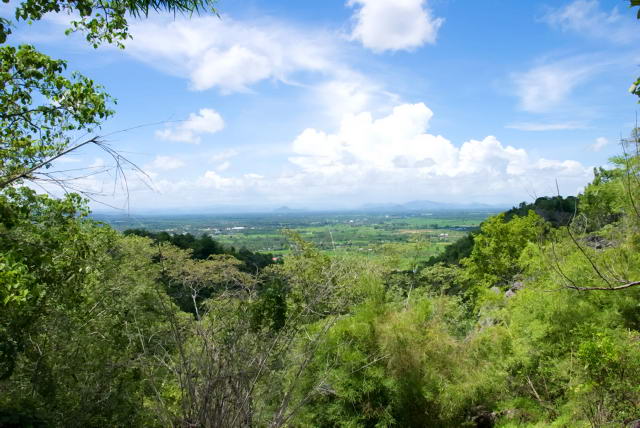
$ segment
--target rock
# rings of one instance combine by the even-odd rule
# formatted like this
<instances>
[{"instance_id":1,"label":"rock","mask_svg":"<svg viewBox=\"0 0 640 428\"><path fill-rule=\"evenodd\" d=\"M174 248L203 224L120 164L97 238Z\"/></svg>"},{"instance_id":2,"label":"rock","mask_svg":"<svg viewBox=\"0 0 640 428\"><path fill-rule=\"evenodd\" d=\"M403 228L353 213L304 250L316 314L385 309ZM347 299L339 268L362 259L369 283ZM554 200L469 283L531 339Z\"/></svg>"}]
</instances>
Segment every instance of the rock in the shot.
<instances>
[{"instance_id":1,"label":"rock","mask_svg":"<svg viewBox=\"0 0 640 428\"><path fill-rule=\"evenodd\" d=\"M596 249L602 249L614 246L613 242L603 237L596 235L590 235L583 239L587 246Z\"/></svg>"},{"instance_id":2,"label":"rock","mask_svg":"<svg viewBox=\"0 0 640 428\"><path fill-rule=\"evenodd\" d=\"M628 428L640 428L640 419L639 419L632 421L625 426Z\"/></svg>"},{"instance_id":3,"label":"rock","mask_svg":"<svg viewBox=\"0 0 640 428\"><path fill-rule=\"evenodd\" d=\"M508 298L515 296L516 292L519 290L523 289L525 286L524 282L520 281L515 281L509 288L505 293L505 297Z\"/></svg>"},{"instance_id":4,"label":"rock","mask_svg":"<svg viewBox=\"0 0 640 428\"><path fill-rule=\"evenodd\" d=\"M525 286L524 282L520 281L516 281L511 285L510 289L514 291L514 292L518 290L523 289Z\"/></svg>"},{"instance_id":5,"label":"rock","mask_svg":"<svg viewBox=\"0 0 640 428\"><path fill-rule=\"evenodd\" d=\"M493 428L495 424L496 420L496 414L493 412L483 411L477 415L472 419L475 424L476 428Z\"/></svg>"}]
</instances>

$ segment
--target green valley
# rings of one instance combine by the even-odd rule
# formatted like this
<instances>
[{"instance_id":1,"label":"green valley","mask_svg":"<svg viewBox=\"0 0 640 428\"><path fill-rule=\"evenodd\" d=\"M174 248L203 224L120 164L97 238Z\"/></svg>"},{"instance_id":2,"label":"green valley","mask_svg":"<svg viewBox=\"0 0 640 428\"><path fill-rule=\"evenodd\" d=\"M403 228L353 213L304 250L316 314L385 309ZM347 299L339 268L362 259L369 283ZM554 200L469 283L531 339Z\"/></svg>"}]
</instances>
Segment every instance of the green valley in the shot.
<instances>
[{"instance_id":1,"label":"green valley","mask_svg":"<svg viewBox=\"0 0 640 428\"><path fill-rule=\"evenodd\" d=\"M229 215L134 216L94 215L96 219L104 221L118 230L142 229L154 232L166 232L170 234L191 234L195 236L208 235L225 246L276 255L286 255L290 250L288 241L283 231L294 231L302 238L328 253L342 252L373 257L392 255L404 259L403 265L427 259L440 253L445 246L479 227L480 223L494 212L489 211L483 212L462 210L458 211L438 211L427 213L378 213L344 212L281 214L275 213Z\"/></svg>"}]
</instances>

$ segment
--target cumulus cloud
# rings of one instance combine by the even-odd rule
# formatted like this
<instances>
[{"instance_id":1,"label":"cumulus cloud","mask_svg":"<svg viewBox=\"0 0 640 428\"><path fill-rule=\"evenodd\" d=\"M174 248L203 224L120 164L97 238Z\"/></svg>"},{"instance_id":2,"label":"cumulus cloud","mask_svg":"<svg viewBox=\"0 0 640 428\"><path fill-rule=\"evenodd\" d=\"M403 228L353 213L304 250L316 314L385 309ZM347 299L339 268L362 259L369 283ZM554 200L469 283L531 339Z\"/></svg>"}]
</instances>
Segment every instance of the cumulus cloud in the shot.
<instances>
[{"instance_id":1,"label":"cumulus cloud","mask_svg":"<svg viewBox=\"0 0 640 428\"><path fill-rule=\"evenodd\" d=\"M160 71L187 79L192 90L201 91L214 88L225 94L250 91L252 85L268 79L297 85L296 78L300 74L316 72L331 76L337 70L345 69L340 45L345 42L334 32L298 27L290 23L272 19L250 20L235 20L227 15L182 17L165 14L152 16L147 19L132 21L129 28L132 37L123 53ZM53 14L46 20L51 28L43 28L38 34L17 30L14 35L18 40L34 42L39 41L50 41L57 37L64 37L62 30L69 22L59 14ZM86 43L81 40L81 46L86 47Z\"/></svg>"},{"instance_id":2,"label":"cumulus cloud","mask_svg":"<svg viewBox=\"0 0 640 428\"><path fill-rule=\"evenodd\" d=\"M194 182L172 183L173 188L182 192L207 190L207 195L219 201L237 200L250 194L267 201L307 203L322 200L341 201L403 201L422 198L433 198L442 200L480 198L484 201L513 201L524 198L531 194L547 194L554 192L556 178L567 191L575 192L591 178L591 169L573 160L557 160L534 157L525 150L504 144L493 135L456 145L443 136L429 133L429 123L434 113L423 103L397 105L390 114L377 118L369 112L346 115L335 133L311 128L302 131L292 142L290 148L289 166L276 175L245 174L237 176L226 176L220 168L207 171Z\"/></svg>"},{"instance_id":3,"label":"cumulus cloud","mask_svg":"<svg viewBox=\"0 0 640 428\"><path fill-rule=\"evenodd\" d=\"M602 40L606 40L619 44L630 44L638 41L639 36L637 30L635 20L629 14L621 15L616 6L609 12L601 10L598 0L576 0L561 8L551 9L542 19L550 25L563 31L572 32Z\"/></svg>"},{"instance_id":4,"label":"cumulus cloud","mask_svg":"<svg viewBox=\"0 0 640 428\"><path fill-rule=\"evenodd\" d=\"M188 78L194 91L218 88L222 93L247 92L251 85L266 79L286 81L297 71L326 71L332 68L332 41L324 34L301 31L289 25L275 22L238 22L227 16L218 17L206 16L171 20L145 20L132 26L133 40L129 42L125 52L152 66L182 77Z\"/></svg>"},{"instance_id":5,"label":"cumulus cloud","mask_svg":"<svg viewBox=\"0 0 640 428\"><path fill-rule=\"evenodd\" d=\"M157 137L165 140L197 144L201 143L201 134L212 134L224 129L224 122L221 116L215 110L204 108L197 113L190 113L189 118L177 125L169 126L162 130L156 132Z\"/></svg>"},{"instance_id":6,"label":"cumulus cloud","mask_svg":"<svg viewBox=\"0 0 640 428\"><path fill-rule=\"evenodd\" d=\"M592 151L597 152L601 150L606 146L610 143L609 142L607 138L603 137L598 137L593 144L588 147Z\"/></svg>"},{"instance_id":7,"label":"cumulus cloud","mask_svg":"<svg viewBox=\"0 0 640 428\"><path fill-rule=\"evenodd\" d=\"M375 111L379 109L398 104L400 97L396 94L386 90L382 86L363 75L349 70L341 70L331 79L316 85L313 90L313 98L323 106L330 117L338 122L347 114L352 114L364 111Z\"/></svg>"},{"instance_id":8,"label":"cumulus cloud","mask_svg":"<svg viewBox=\"0 0 640 428\"><path fill-rule=\"evenodd\" d=\"M431 11L425 4L425 0L349 0L346 5L358 8L353 16L355 23L351 36L352 40L358 40L366 47L376 52L404 50L409 50L417 48L425 44L435 44L438 32L445 19L433 17Z\"/></svg>"},{"instance_id":9,"label":"cumulus cloud","mask_svg":"<svg viewBox=\"0 0 640 428\"><path fill-rule=\"evenodd\" d=\"M489 136L481 140L470 140L457 147L443 136L428 133L429 122L433 114L423 103L402 105L395 107L392 114L375 120L370 113L346 116L338 132L332 134L312 129L305 130L293 141L292 150L296 154L289 159L306 173L327 178L337 177L364 187L378 184L421 185L443 184L449 182L454 187L467 182L473 187L463 186L465 191L472 193L478 188L505 188L532 178L548 177L550 172L555 176L584 177L589 171L576 162L532 159L525 150L503 145L496 137Z\"/></svg>"}]
</instances>

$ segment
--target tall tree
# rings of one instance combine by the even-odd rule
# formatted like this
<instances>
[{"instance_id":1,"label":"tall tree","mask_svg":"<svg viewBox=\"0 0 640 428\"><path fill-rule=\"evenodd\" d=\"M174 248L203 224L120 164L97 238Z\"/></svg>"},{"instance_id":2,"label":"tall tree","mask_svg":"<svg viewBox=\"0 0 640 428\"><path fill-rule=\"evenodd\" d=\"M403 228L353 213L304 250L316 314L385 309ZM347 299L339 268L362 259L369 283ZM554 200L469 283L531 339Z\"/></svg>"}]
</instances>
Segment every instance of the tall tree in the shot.
<instances>
[{"instance_id":1,"label":"tall tree","mask_svg":"<svg viewBox=\"0 0 640 428\"><path fill-rule=\"evenodd\" d=\"M634 83L630 86L629 92L639 97L640 97L640 77L638 77ZM631 8L636 7L640 7L640 0L629 0ZM640 9L638 9L636 17L640 20Z\"/></svg>"},{"instance_id":2,"label":"tall tree","mask_svg":"<svg viewBox=\"0 0 640 428\"><path fill-rule=\"evenodd\" d=\"M153 296L153 268L147 262L130 269L122 269L129 262L114 231L87 219L86 201L74 194L58 199L38 194L22 184L26 181L49 180L59 184L57 177L48 171L51 162L67 153L89 144L97 144L122 161L118 154L103 144L98 136L77 140L78 135L92 134L114 111L111 97L89 78L67 71L66 61L51 58L29 45L10 45L12 23L6 18L0 18L0 426L150 426L139 418L144 403L144 385L140 380L138 345L146 349L151 345L141 338L160 336L144 332L154 314L152 310L142 311ZM192 13L213 9L211 0L126 1L80 0L25 0L15 8L15 20L37 21L50 12L71 13L79 17L67 31L83 31L92 46L105 42L121 45L130 37L128 23L129 18L145 17L152 11ZM136 272L150 273L135 278ZM116 279L124 272L128 278ZM130 333L134 324L136 335Z\"/></svg>"}]
</instances>

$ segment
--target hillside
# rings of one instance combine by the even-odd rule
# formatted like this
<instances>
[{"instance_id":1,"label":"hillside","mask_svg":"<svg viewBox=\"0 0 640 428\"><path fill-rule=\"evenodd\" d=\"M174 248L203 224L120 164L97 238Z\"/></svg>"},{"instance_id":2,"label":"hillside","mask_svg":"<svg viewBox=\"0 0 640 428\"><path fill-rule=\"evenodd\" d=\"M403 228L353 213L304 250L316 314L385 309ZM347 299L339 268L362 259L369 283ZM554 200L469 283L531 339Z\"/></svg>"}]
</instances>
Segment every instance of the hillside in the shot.
<instances>
[{"instance_id":1,"label":"hillside","mask_svg":"<svg viewBox=\"0 0 640 428\"><path fill-rule=\"evenodd\" d=\"M603 426L636 418L640 397L637 380L640 373L638 298L640 217L635 210L639 157L616 159L617 169L603 170L577 199L578 208L567 225L550 223L535 212L543 200L485 219L463 256L430 264L416 271L399 272L390 264L369 259L325 255L289 231L290 255L280 264L263 263L247 270L238 258L252 256L227 252L210 241L210 251L185 234L174 238L137 231L123 235L82 216L82 201L70 197L62 201L36 196L31 190L6 190L3 199L3 312L2 390L15 392L1 395L2 424L66 424L80 420L84 426L124 420L144 425L171 420L223 420L230 425L239 416L267 423L284 411L298 425L379 424L461 426L530 426L553 423L557 426ZM212 402L226 403L224 407L210 407Z\"/></svg>"}]
</instances>

